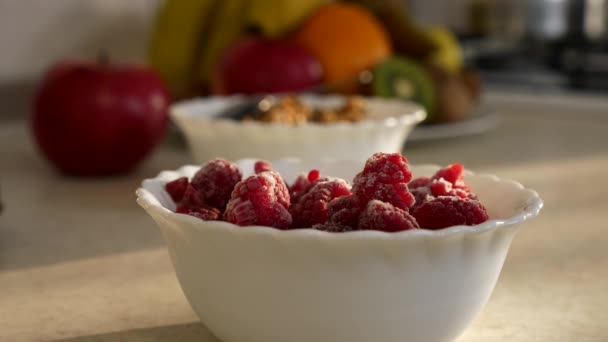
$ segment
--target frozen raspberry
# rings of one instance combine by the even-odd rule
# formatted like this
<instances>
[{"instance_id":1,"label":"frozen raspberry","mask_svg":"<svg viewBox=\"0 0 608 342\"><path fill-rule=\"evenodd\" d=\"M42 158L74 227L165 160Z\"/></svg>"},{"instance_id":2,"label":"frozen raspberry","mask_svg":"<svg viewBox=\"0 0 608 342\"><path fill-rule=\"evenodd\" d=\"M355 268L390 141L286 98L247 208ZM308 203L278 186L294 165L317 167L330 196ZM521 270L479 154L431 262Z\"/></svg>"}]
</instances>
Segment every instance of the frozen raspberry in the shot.
<instances>
[{"instance_id":1,"label":"frozen raspberry","mask_svg":"<svg viewBox=\"0 0 608 342\"><path fill-rule=\"evenodd\" d=\"M433 179L438 179L442 178L453 185L457 185L463 181L464 174L464 169L463 165L458 163L454 163L438 170L432 178Z\"/></svg>"},{"instance_id":2,"label":"frozen raspberry","mask_svg":"<svg viewBox=\"0 0 608 342\"><path fill-rule=\"evenodd\" d=\"M315 169L311 170L310 170L307 176L308 181L313 182L317 181L320 177L320 171Z\"/></svg>"},{"instance_id":3,"label":"frozen raspberry","mask_svg":"<svg viewBox=\"0 0 608 342\"><path fill-rule=\"evenodd\" d=\"M187 214L192 210L192 209L187 206L182 204L178 204L175 211L176 213Z\"/></svg>"},{"instance_id":4,"label":"frozen raspberry","mask_svg":"<svg viewBox=\"0 0 608 342\"><path fill-rule=\"evenodd\" d=\"M206 203L221 210L224 209L236 184L241 180L242 175L237 165L226 160L218 158L210 161L199 170L194 176L191 183L203 196Z\"/></svg>"},{"instance_id":5,"label":"frozen raspberry","mask_svg":"<svg viewBox=\"0 0 608 342\"><path fill-rule=\"evenodd\" d=\"M415 200L415 203L409 208L409 212L412 212L416 207L435 198L432 194L430 188L428 187L421 187L411 190L411 192L414 196Z\"/></svg>"},{"instance_id":6,"label":"frozen raspberry","mask_svg":"<svg viewBox=\"0 0 608 342\"><path fill-rule=\"evenodd\" d=\"M345 180L337 178L331 178L330 180L324 181L316 181L312 187L303 195L297 201L293 203L290 209L293 219L293 227L298 228L303 228L310 227L315 224L321 224L327 222L329 209L328 208L330 201L338 197L351 195L350 187Z\"/></svg>"},{"instance_id":7,"label":"frozen raspberry","mask_svg":"<svg viewBox=\"0 0 608 342\"><path fill-rule=\"evenodd\" d=\"M221 216L221 212L216 208L209 206L205 205L198 207L194 209L192 208L188 208L187 206L180 204L177 208L176 212L185 214L193 216L205 221L214 220L219 220Z\"/></svg>"},{"instance_id":8,"label":"frozen raspberry","mask_svg":"<svg viewBox=\"0 0 608 342\"><path fill-rule=\"evenodd\" d=\"M428 186L430 184L431 180L429 177L418 177L418 178L411 180L408 184L408 188L411 190L416 189L422 187Z\"/></svg>"},{"instance_id":9,"label":"frozen raspberry","mask_svg":"<svg viewBox=\"0 0 608 342\"><path fill-rule=\"evenodd\" d=\"M267 171L272 171L272 165L270 162L262 160L258 161L254 164L254 171L256 174Z\"/></svg>"},{"instance_id":10,"label":"frozen raspberry","mask_svg":"<svg viewBox=\"0 0 608 342\"><path fill-rule=\"evenodd\" d=\"M354 228L347 226L343 226L337 225L330 223L327 223L323 224L317 224L312 227L313 229L320 230L328 232L332 232L337 233L342 232L346 232L355 230Z\"/></svg>"},{"instance_id":11,"label":"frozen raspberry","mask_svg":"<svg viewBox=\"0 0 608 342\"><path fill-rule=\"evenodd\" d=\"M411 179L412 175L406 158L398 153L391 154L381 153L377 153L367 160L364 170L356 176L353 182L353 192L362 202L368 202L373 199L377 199L391 204L401 209L406 209L414 203L415 199L408 189L408 183Z\"/></svg>"},{"instance_id":12,"label":"frozen raspberry","mask_svg":"<svg viewBox=\"0 0 608 342\"><path fill-rule=\"evenodd\" d=\"M345 196L339 197L331 201L328 206L328 223L332 225L346 227L351 227L351 229L357 228L360 213L363 210L361 201L355 196L351 195L352 196Z\"/></svg>"},{"instance_id":13,"label":"frozen raspberry","mask_svg":"<svg viewBox=\"0 0 608 342\"><path fill-rule=\"evenodd\" d=\"M301 196L308 192L317 181L329 180L329 178L327 177L320 178L320 174L318 170L312 170L307 174L302 173L298 176L295 181L290 188L290 192L291 200L292 204L297 202Z\"/></svg>"},{"instance_id":14,"label":"frozen raspberry","mask_svg":"<svg viewBox=\"0 0 608 342\"><path fill-rule=\"evenodd\" d=\"M469 186L465 184L462 180L454 185L443 178L433 179L430 185L430 189L433 196L454 196L464 198L476 199L475 194L471 193Z\"/></svg>"},{"instance_id":15,"label":"frozen raspberry","mask_svg":"<svg viewBox=\"0 0 608 342\"><path fill-rule=\"evenodd\" d=\"M181 201L184 195L189 184L188 177L182 177L170 182L165 184L165 189L175 203L177 203Z\"/></svg>"},{"instance_id":16,"label":"frozen raspberry","mask_svg":"<svg viewBox=\"0 0 608 342\"><path fill-rule=\"evenodd\" d=\"M192 210L202 207L206 205L205 201L201 193L197 190L190 184L187 187L185 192L178 206L186 207Z\"/></svg>"},{"instance_id":17,"label":"frozen raspberry","mask_svg":"<svg viewBox=\"0 0 608 342\"><path fill-rule=\"evenodd\" d=\"M308 179L307 175L303 173L299 174L294 182L289 188L290 193L293 198L293 195L304 190L311 183Z\"/></svg>"},{"instance_id":18,"label":"frozen raspberry","mask_svg":"<svg viewBox=\"0 0 608 342\"><path fill-rule=\"evenodd\" d=\"M269 226L284 229L288 228L292 222L292 217L288 210L290 199L288 190L280 175L273 171L268 171L253 175L238 183L235 187L232 193L224 214L226 220L241 226L258 225Z\"/></svg>"},{"instance_id":19,"label":"frozen raspberry","mask_svg":"<svg viewBox=\"0 0 608 342\"><path fill-rule=\"evenodd\" d=\"M484 206L479 202L475 200L467 199L451 196L441 196L420 205L412 213L422 228L435 230L457 225L474 225L479 224L488 220L488 215Z\"/></svg>"},{"instance_id":20,"label":"frozen raspberry","mask_svg":"<svg viewBox=\"0 0 608 342\"><path fill-rule=\"evenodd\" d=\"M469 186L465 184L462 180L459 181L455 184L450 183L443 178L439 178L437 179L433 179L430 184L430 190L433 196L454 196L464 198L476 199L476 195L471 192Z\"/></svg>"},{"instance_id":21,"label":"frozen raspberry","mask_svg":"<svg viewBox=\"0 0 608 342\"><path fill-rule=\"evenodd\" d=\"M435 196L448 196L452 195L453 185L453 184L447 181L443 178L438 178L440 179L435 179L431 182L430 187L431 193Z\"/></svg>"},{"instance_id":22,"label":"frozen raspberry","mask_svg":"<svg viewBox=\"0 0 608 342\"><path fill-rule=\"evenodd\" d=\"M398 208L388 203L377 200L372 200L367 205L360 215L358 227L359 230L378 230L388 232L394 232L412 229L419 228L418 224L415 218L406 211Z\"/></svg>"}]
</instances>

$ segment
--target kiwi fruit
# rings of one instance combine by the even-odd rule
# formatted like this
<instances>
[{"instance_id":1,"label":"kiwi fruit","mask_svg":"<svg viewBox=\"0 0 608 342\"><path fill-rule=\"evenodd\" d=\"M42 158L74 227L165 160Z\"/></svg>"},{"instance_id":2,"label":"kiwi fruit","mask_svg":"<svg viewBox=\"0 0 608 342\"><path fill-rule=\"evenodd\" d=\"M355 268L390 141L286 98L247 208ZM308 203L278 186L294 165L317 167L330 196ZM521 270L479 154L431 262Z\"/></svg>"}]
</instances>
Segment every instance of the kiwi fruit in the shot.
<instances>
[{"instance_id":1,"label":"kiwi fruit","mask_svg":"<svg viewBox=\"0 0 608 342\"><path fill-rule=\"evenodd\" d=\"M424 121L432 121L435 114L436 100L435 87L431 75L418 63L410 59L402 57L393 57L375 66L372 70L373 77L371 86L372 94L376 96L388 98L396 98L415 102L423 106L427 112L427 119Z\"/></svg>"},{"instance_id":2,"label":"kiwi fruit","mask_svg":"<svg viewBox=\"0 0 608 342\"><path fill-rule=\"evenodd\" d=\"M435 65L425 65L433 80L436 91L436 115L434 118L434 123L460 121L468 118L471 114L475 105L475 99L470 90L462 78L460 74L455 74L448 72L441 68Z\"/></svg>"},{"instance_id":3,"label":"kiwi fruit","mask_svg":"<svg viewBox=\"0 0 608 342\"><path fill-rule=\"evenodd\" d=\"M482 91L482 82L480 74L476 71L471 69L464 69L460 74L461 79L469 91L474 100L478 102L480 99Z\"/></svg>"}]
</instances>

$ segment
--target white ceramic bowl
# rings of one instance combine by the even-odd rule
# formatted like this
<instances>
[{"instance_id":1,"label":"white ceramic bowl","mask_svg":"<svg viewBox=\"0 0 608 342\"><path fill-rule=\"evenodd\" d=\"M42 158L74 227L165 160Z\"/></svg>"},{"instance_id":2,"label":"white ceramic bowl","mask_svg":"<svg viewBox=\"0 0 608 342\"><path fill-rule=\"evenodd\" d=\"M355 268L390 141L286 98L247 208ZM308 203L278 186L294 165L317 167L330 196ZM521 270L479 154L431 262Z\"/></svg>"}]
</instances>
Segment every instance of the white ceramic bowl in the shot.
<instances>
[{"instance_id":1,"label":"white ceramic bowl","mask_svg":"<svg viewBox=\"0 0 608 342\"><path fill-rule=\"evenodd\" d=\"M543 203L537 193L515 182L501 180L494 176L467 173L466 180L488 209L491 220L476 226L457 226L438 231L414 230L392 233L376 231L360 231L345 233L331 233L309 229L284 231L266 227L240 227L225 222L200 220L190 216L173 213L174 205L164 188L166 182L181 176L192 176L198 167L187 166L175 171L162 172L157 178L145 180L142 188L137 190L138 202L158 223L166 240L177 277L187 298L204 324L223 342L303 342L320 341L343 342L401 342L405 341L426 342L452 341L462 333L486 303L496 283L512 239L519 225L539 213ZM272 163L289 182L301 171L317 167L324 174L350 179L362 168L363 162L303 162L285 160ZM415 176L432 175L438 166L411 166ZM245 175L251 173L254 160L238 161Z\"/></svg>"},{"instance_id":2,"label":"white ceramic bowl","mask_svg":"<svg viewBox=\"0 0 608 342\"><path fill-rule=\"evenodd\" d=\"M170 109L172 119L185 135L195 161L201 163L216 157L221 157L232 160L249 157L273 160L288 157L294 157L304 160L316 160L321 150L326 158L363 160L376 152L400 152L410 131L427 116L420 106L405 101L376 98L366 98L370 115L368 120L355 123L344 122L329 124L309 123L297 126L256 122L243 122L213 119L221 112L248 99L244 96L227 96L196 99L174 104ZM336 107L343 104L345 96L333 95L305 95L301 97L304 102L316 107Z\"/></svg>"}]
</instances>

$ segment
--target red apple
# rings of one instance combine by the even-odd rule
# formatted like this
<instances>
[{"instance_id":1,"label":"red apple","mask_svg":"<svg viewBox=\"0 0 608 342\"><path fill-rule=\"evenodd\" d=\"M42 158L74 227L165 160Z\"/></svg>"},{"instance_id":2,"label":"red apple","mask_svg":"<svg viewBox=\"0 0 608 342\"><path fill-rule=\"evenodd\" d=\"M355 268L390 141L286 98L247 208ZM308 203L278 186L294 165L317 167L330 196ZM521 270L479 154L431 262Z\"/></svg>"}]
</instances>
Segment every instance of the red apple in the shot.
<instances>
[{"instance_id":1,"label":"red apple","mask_svg":"<svg viewBox=\"0 0 608 342\"><path fill-rule=\"evenodd\" d=\"M315 58L302 48L286 41L276 40L254 37L247 37L237 42L226 50L218 65L213 82L213 88L216 93L225 94L240 93L249 94L291 92L307 90L319 84L322 77L322 71L321 66Z\"/></svg>"},{"instance_id":2,"label":"red apple","mask_svg":"<svg viewBox=\"0 0 608 342\"><path fill-rule=\"evenodd\" d=\"M59 64L51 68L42 82L34 101L34 110L32 122L34 136L43 154L61 170L67 173L77 175L103 175L126 171L132 168L146 156L163 138L168 122L169 93L162 81L154 72L144 66L126 65L111 65L107 63L92 63L68 62Z\"/></svg>"}]
</instances>

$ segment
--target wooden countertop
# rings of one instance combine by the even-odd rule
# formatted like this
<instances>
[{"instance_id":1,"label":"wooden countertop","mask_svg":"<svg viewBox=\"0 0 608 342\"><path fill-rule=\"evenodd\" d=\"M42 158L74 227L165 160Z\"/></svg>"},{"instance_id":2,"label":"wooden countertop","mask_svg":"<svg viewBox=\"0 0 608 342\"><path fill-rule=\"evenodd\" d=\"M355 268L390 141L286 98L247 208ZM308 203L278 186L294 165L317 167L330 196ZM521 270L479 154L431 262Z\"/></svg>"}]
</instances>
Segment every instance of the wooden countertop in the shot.
<instances>
[{"instance_id":1,"label":"wooden countertop","mask_svg":"<svg viewBox=\"0 0 608 342\"><path fill-rule=\"evenodd\" d=\"M130 175L106 179L70 179L58 175L36 154L24 122L0 123L0 182L5 211L0 217L0 341L127 341L215 341L197 319L180 290L159 231L152 220L135 203L134 191L141 179L189 162L186 152L175 147L163 146L135 172ZM578 110L576 106L515 104L509 98L494 96L488 101L502 114L500 126L484 135L406 145L404 152L412 163L449 163L458 160L471 169L517 180L538 191L545 201L545 208L539 217L526 224L516 236L497 286L485 310L459 341L463 342L500 341L608 341L608 171L608 105Z\"/></svg>"}]
</instances>

